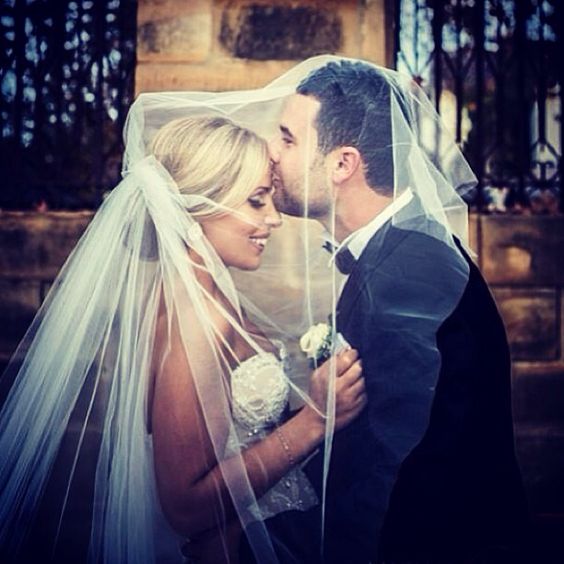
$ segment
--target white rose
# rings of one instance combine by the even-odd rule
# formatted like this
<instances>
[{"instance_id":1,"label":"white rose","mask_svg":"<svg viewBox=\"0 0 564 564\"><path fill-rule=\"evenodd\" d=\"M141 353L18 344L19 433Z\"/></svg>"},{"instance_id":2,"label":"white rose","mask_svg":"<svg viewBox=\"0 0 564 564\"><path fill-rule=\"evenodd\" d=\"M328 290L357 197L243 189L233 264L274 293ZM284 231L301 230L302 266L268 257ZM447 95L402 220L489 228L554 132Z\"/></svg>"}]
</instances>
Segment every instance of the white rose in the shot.
<instances>
[{"instance_id":1,"label":"white rose","mask_svg":"<svg viewBox=\"0 0 564 564\"><path fill-rule=\"evenodd\" d=\"M318 352L328 339L331 333L331 327L326 323L318 323L310 328L300 339L300 349L306 354L308 358L316 359L318 356Z\"/></svg>"}]
</instances>

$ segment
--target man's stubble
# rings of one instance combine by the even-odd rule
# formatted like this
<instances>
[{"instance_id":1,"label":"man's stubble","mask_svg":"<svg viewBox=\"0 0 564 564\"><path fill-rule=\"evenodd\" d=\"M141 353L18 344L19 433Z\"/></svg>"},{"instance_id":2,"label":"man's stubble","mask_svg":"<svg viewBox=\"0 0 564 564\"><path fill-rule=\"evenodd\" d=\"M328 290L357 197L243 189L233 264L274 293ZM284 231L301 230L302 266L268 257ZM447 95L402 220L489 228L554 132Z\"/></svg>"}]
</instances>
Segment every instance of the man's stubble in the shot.
<instances>
[{"instance_id":1,"label":"man's stubble","mask_svg":"<svg viewBox=\"0 0 564 564\"><path fill-rule=\"evenodd\" d=\"M332 205L331 193L324 165L325 157L318 152L308 171L303 173L300 178L290 179L284 178L279 167L275 166L274 171L274 183L276 190L274 197L275 206L280 212L297 217L304 217L321 220L329 215Z\"/></svg>"}]
</instances>

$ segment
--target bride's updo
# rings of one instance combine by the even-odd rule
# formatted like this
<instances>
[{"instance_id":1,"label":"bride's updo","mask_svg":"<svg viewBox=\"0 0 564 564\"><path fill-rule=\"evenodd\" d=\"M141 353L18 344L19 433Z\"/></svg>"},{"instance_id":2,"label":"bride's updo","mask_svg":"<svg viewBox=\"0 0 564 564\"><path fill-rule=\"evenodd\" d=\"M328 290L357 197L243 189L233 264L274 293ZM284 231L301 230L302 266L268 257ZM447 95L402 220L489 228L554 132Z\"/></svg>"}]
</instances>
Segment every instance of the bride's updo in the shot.
<instances>
[{"instance_id":1,"label":"bride's updo","mask_svg":"<svg viewBox=\"0 0 564 564\"><path fill-rule=\"evenodd\" d=\"M266 141L250 130L237 125L227 118L219 117L187 117L177 119L168 123L159 130L153 139L151 152L169 172L182 194L192 194L204 196L212 201L193 206L189 209L194 216L200 218L223 214L226 208L235 209L242 205L252 191L260 182L269 163L269 156ZM220 204L222 208L213 205Z\"/></svg>"}]
</instances>

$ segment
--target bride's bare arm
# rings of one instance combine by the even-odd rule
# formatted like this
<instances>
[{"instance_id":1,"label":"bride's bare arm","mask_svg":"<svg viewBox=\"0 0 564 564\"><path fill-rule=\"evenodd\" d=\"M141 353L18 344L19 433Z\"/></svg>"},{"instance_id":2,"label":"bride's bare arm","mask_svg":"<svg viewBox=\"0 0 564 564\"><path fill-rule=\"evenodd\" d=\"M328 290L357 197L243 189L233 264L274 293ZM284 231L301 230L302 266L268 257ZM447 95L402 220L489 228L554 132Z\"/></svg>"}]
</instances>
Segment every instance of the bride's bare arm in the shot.
<instances>
[{"instance_id":1,"label":"bride's bare arm","mask_svg":"<svg viewBox=\"0 0 564 564\"><path fill-rule=\"evenodd\" d=\"M243 460L247 472L237 472L236 467L242 461L237 457L223 461L219 464L206 425L196 388L177 328L173 322L170 349L155 379L151 404L155 470L160 501L167 519L180 534L191 536L214 527L235 515L229 492L223 478L225 472L241 477L243 489L248 478L257 498L286 474L291 467L305 458L322 442L325 430L324 420L312 407L306 406L274 432L244 451ZM347 351L337 358L337 407L336 428L343 427L358 415L365 403L364 388L360 365L355 351ZM312 375L310 391L312 398L322 404L327 385L328 372L327 363ZM220 439L220 449L226 444L229 414L225 414L225 436Z\"/></svg>"}]
</instances>

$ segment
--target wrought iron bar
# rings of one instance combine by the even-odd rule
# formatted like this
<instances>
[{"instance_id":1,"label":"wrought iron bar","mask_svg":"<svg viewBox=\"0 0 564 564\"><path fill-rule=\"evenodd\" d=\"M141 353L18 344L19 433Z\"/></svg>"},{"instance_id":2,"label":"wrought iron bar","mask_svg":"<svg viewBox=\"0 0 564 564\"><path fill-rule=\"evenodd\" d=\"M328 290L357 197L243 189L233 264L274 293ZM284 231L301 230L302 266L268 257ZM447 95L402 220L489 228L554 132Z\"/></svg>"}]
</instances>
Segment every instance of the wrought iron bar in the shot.
<instances>
[{"instance_id":1,"label":"wrought iron bar","mask_svg":"<svg viewBox=\"0 0 564 564\"><path fill-rule=\"evenodd\" d=\"M517 192L515 195L516 202L523 206L526 202L525 183L526 172L529 166L530 157L528 147L529 142L528 140L529 128L525 119L518 120L517 158L518 156L517 169L518 173L517 186ZM517 56L517 75L516 79L519 113L523 116L528 115L529 111L526 96L526 69L524 56ZM526 14L524 2L517 2L516 7L515 40L517 53L521 54L526 52Z\"/></svg>"},{"instance_id":2,"label":"wrought iron bar","mask_svg":"<svg viewBox=\"0 0 564 564\"><path fill-rule=\"evenodd\" d=\"M435 0L433 4L433 20L432 25L434 46L433 50L434 66L434 85L435 107L438 112L440 111L440 100L442 92L443 81L442 64L442 35L444 20L444 3L440 0Z\"/></svg>"},{"instance_id":3,"label":"wrought iron bar","mask_svg":"<svg viewBox=\"0 0 564 564\"><path fill-rule=\"evenodd\" d=\"M0 93L0 108L3 124L0 142L0 175L5 179L0 195L0 208L16 208L27 207L46 201L50 207L61 208L94 207L101 201L102 194L119 180L119 172L114 164L121 153L121 133L127 111L133 96L133 81L135 61L136 2L132 0L17 0L0 6L0 52L2 89ZM112 49L120 49L119 57L113 54L113 63L109 64Z\"/></svg>"},{"instance_id":4,"label":"wrought iron bar","mask_svg":"<svg viewBox=\"0 0 564 564\"><path fill-rule=\"evenodd\" d=\"M560 145L559 176L560 211L564 213L564 160L562 157L564 150L564 129L563 125L564 121L564 65L558 65L557 70L559 81L560 113ZM557 52L561 54L564 53L564 2L557 2L555 7L556 13L555 15L557 39Z\"/></svg>"},{"instance_id":5,"label":"wrought iron bar","mask_svg":"<svg viewBox=\"0 0 564 564\"><path fill-rule=\"evenodd\" d=\"M393 52L393 62L394 68L398 67L399 56L400 50L396 47L400 45L401 16L401 0L394 0L394 16L393 43L394 47Z\"/></svg>"},{"instance_id":6,"label":"wrought iron bar","mask_svg":"<svg viewBox=\"0 0 564 564\"><path fill-rule=\"evenodd\" d=\"M476 146L481 149L484 145L484 129L483 125L484 115L483 107L484 89L484 51L485 35L484 31L485 21L485 0L476 0L474 16L474 30L476 57L475 73L476 89ZM477 192L475 202L477 209L482 210L484 206L483 180L484 174L484 160L482 151L479 150L475 152L473 164L478 180Z\"/></svg>"},{"instance_id":7,"label":"wrought iron bar","mask_svg":"<svg viewBox=\"0 0 564 564\"><path fill-rule=\"evenodd\" d=\"M23 116L24 112L23 108L24 102L23 90L24 80L24 68L26 39L25 28L25 4L21 1L15 3L14 10L14 40L15 62L16 82L14 101L13 124L14 136L21 139L23 126Z\"/></svg>"},{"instance_id":8,"label":"wrought iron bar","mask_svg":"<svg viewBox=\"0 0 564 564\"><path fill-rule=\"evenodd\" d=\"M408 42L411 46L396 59L403 70L416 68L413 61L430 60L432 64L422 81L437 109L441 110L441 96L445 90L452 90L455 100L456 138L466 152L479 180L477 194L471 203L479 209L493 211L519 211L528 206L536 213L552 213L555 208L554 192L559 191L559 206L564 209L562 154L564 144L562 137L563 78L559 56L564 51L562 18L564 3L557 0L422 0L415 4L406 0L398 3L398 11L405 9L408 16L405 20L400 16L400 25L405 22L412 28L419 15L432 8L430 27L425 33L434 40L432 49L419 38L409 34L407 29L400 29L398 49ZM470 130L467 138L464 122L470 119ZM560 100L560 111L555 100L555 95Z\"/></svg>"},{"instance_id":9,"label":"wrought iron bar","mask_svg":"<svg viewBox=\"0 0 564 564\"><path fill-rule=\"evenodd\" d=\"M100 150L95 152L93 161L94 179L94 186L99 190L102 184L103 166L103 156L102 152L103 140L103 125L105 121L103 101L104 67L106 39L105 34L106 30L105 21L105 8L102 4L98 3L94 5L93 15L94 21L95 44L97 55L95 63L97 66L97 75L94 90L95 97L94 102L94 114L96 118L92 126L94 129L94 147L100 147Z\"/></svg>"},{"instance_id":10,"label":"wrought iron bar","mask_svg":"<svg viewBox=\"0 0 564 564\"><path fill-rule=\"evenodd\" d=\"M455 129L456 141L460 144L462 140L462 108L464 103L463 74L463 54L461 46L462 22L462 11L461 0L457 0L455 8L456 42L455 65L456 71L454 75L454 86L456 101L456 120Z\"/></svg>"},{"instance_id":11,"label":"wrought iron bar","mask_svg":"<svg viewBox=\"0 0 564 564\"><path fill-rule=\"evenodd\" d=\"M494 74L496 83L495 94L496 122L495 141L498 149L503 150L505 141L504 137L505 129L505 98L506 94L505 89L505 66L507 62L505 50L504 39L502 34L503 18L506 14L503 4L498 1L497 8L498 12L496 20L496 37L498 48L495 59L495 70ZM504 178L498 178L498 182L503 182Z\"/></svg>"},{"instance_id":12,"label":"wrought iron bar","mask_svg":"<svg viewBox=\"0 0 564 564\"><path fill-rule=\"evenodd\" d=\"M541 1L537 7L540 21L539 30L539 50L537 78L538 82L537 88L538 124L538 140L541 145L545 145L547 140L546 135L546 108L547 92L545 60L546 54L546 49L544 32L545 20L543 6Z\"/></svg>"}]
</instances>

